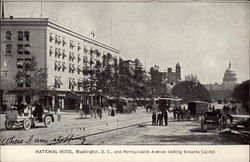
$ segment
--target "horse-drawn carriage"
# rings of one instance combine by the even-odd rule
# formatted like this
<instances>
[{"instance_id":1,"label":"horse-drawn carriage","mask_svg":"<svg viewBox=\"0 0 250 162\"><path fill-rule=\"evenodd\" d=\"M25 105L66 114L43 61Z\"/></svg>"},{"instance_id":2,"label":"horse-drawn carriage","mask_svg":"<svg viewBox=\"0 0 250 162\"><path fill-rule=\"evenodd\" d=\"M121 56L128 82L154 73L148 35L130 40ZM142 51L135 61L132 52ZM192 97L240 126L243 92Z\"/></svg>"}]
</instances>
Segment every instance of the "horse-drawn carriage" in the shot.
<instances>
[{"instance_id":1,"label":"horse-drawn carriage","mask_svg":"<svg viewBox=\"0 0 250 162\"><path fill-rule=\"evenodd\" d=\"M218 111L206 112L202 115L201 122L201 129L203 130L211 128L219 128L217 127L222 126L223 122L222 124L222 117L219 110Z\"/></svg>"},{"instance_id":2,"label":"horse-drawn carriage","mask_svg":"<svg viewBox=\"0 0 250 162\"><path fill-rule=\"evenodd\" d=\"M117 112L122 113L129 113L136 112L137 107L137 103L133 101L133 99L126 98L122 97L121 96L118 100L117 98L108 99L108 104L111 105L115 105L117 109L116 110Z\"/></svg>"},{"instance_id":3,"label":"horse-drawn carriage","mask_svg":"<svg viewBox=\"0 0 250 162\"><path fill-rule=\"evenodd\" d=\"M53 121L54 123L54 118L52 114L49 112L44 112L40 114L37 116L33 116L33 112L32 107L31 107L27 109L22 113L18 113L18 110L13 110L7 111L5 116L6 120L5 121L5 125L6 129L12 129L13 126L24 126L22 127L26 130L28 130L33 127L38 123L44 123L45 127L50 127L52 123Z\"/></svg>"},{"instance_id":4,"label":"horse-drawn carriage","mask_svg":"<svg viewBox=\"0 0 250 162\"><path fill-rule=\"evenodd\" d=\"M222 128L223 123L226 119L227 118L225 113L218 109L216 110L210 110L209 107L209 103L201 101L193 101L188 103L188 109L190 112L191 118L192 116L195 120L200 121L202 131L203 130L214 128Z\"/></svg>"}]
</instances>

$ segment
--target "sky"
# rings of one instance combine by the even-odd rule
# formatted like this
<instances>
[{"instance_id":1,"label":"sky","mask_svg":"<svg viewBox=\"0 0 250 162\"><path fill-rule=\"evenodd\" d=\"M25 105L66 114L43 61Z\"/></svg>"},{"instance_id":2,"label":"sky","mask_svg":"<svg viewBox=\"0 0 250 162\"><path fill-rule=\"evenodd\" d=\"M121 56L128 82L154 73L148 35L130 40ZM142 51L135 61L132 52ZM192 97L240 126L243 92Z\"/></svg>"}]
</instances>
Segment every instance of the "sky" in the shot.
<instances>
[{"instance_id":1,"label":"sky","mask_svg":"<svg viewBox=\"0 0 250 162\"><path fill-rule=\"evenodd\" d=\"M95 32L95 39L106 44L110 45L122 51L120 55L125 59L132 59L139 58L143 64L148 69L154 65L160 65L160 70L164 71L169 67L175 68L176 63L179 62L182 69L182 80L186 74L196 74L201 83L212 83L216 82L221 83L223 78L224 73L231 59L233 69L236 73L239 83L245 80L249 79L249 30L250 28L249 3L218 3L196 2L190 3L180 2L176 3L156 2L59 2L12 2L5 0L5 16L26 17L48 17L85 35L89 36L92 30Z\"/></svg>"}]
</instances>

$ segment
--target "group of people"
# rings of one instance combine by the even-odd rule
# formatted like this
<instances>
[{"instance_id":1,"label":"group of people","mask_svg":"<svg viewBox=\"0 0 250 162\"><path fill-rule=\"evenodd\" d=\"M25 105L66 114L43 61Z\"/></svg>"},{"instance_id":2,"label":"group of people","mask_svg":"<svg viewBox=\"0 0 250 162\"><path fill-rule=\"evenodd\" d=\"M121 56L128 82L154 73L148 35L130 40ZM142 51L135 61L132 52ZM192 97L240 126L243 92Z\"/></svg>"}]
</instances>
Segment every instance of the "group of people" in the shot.
<instances>
[{"instance_id":1,"label":"group of people","mask_svg":"<svg viewBox=\"0 0 250 162\"><path fill-rule=\"evenodd\" d=\"M167 110L163 111L158 111L157 113L155 112L152 113L152 125L158 125L162 126L163 125L163 121L165 122L165 126L169 125L168 124L168 114Z\"/></svg>"},{"instance_id":2,"label":"group of people","mask_svg":"<svg viewBox=\"0 0 250 162\"><path fill-rule=\"evenodd\" d=\"M178 106L173 108L173 115L175 120L176 118L179 122L181 120L179 119L184 120L185 113L186 114L190 114L189 110L186 110L185 106L181 107L182 106Z\"/></svg>"},{"instance_id":3,"label":"group of people","mask_svg":"<svg viewBox=\"0 0 250 162\"><path fill-rule=\"evenodd\" d=\"M111 116L115 116L116 115L116 111L117 109L115 105L113 104L114 105L109 105L108 108L108 115Z\"/></svg>"},{"instance_id":4,"label":"group of people","mask_svg":"<svg viewBox=\"0 0 250 162\"><path fill-rule=\"evenodd\" d=\"M90 114L92 119L93 117L96 118L98 116L101 120L102 118L102 108L101 107L97 105L94 105L90 107Z\"/></svg>"},{"instance_id":5,"label":"group of people","mask_svg":"<svg viewBox=\"0 0 250 162\"><path fill-rule=\"evenodd\" d=\"M25 112L32 111L32 115L35 117L41 117L41 115L44 111L44 110L41 104L36 100L33 104L28 104L24 101L20 103L17 102L19 101L15 101L14 104L11 104L11 110L16 110L18 111L18 115L22 116Z\"/></svg>"},{"instance_id":6,"label":"group of people","mask_svg":"<svg viewBox=\"0 0 250 162\"><path fill-rule=\"evenodd\" d=\"M236 105L235 105L231 107L228 105L224 105L223 108L223 112L230 113L234 113L238 114L238 110Z\"/></svg>"}]
</instances>

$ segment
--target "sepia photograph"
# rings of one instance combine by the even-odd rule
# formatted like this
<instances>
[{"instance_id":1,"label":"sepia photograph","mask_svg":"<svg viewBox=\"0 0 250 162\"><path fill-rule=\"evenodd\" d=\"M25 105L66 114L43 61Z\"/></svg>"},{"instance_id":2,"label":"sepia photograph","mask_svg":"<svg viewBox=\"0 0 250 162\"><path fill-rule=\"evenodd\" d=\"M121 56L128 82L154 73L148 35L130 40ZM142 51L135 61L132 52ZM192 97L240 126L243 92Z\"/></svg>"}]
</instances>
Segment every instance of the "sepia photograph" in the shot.
<instances>
[{"instance_id":1,"label":"sepia photograph","mask_svg":"<svg viewBox=\"0 0 250 162\"><path fill-rule=\"evenodd\" d=\"M180 155L190 156L195 154L201 156L211 156L217 154L215 148L230 145L234 151L249 147L250 142L249 79L249 55L250 3L246 0L225 0L215 1L211 0L183 1L156 0L86 1L54 0L48 1L1 0L1 40L0 56L1 64L0 127L0 147L13 151L17 148L31 148L33 153L38 156L82 154L95 155L108 154L125 156L132 155L148 156L150 154L159 154L167 156ZM109 147L120 149L88 150L88 148ZM1 151L2 161L8 161L6 151ZM245 153L242 161L249 161ZM59 150L68 147L77 149ZM171 146L182 149L168 149ZM196 149L203 146L207 146L206 149ZM195 149L188 149L192 145ZM230 159L236 161L235 157Z\"/></svg>"}]
</instances>

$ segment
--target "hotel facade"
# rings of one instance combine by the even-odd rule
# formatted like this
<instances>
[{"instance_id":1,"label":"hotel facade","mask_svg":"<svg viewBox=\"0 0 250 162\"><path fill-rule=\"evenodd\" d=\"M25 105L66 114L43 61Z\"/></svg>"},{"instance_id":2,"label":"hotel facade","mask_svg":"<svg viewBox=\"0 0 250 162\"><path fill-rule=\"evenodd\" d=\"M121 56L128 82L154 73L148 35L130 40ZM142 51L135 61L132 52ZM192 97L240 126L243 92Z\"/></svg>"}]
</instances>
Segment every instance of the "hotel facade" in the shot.
<instances>
[{"instance_id":1,"label":"hotel facade","mask_svg":"<svg viewBox=\"0 0 250 162\"><path fill-rule=\"evenodd\" d=\"M81 94L83 94L91 91L90 87L83 86L84 82L94 83L91 86L95 87L94 76L88 72L97 68L101 69L105 68L105 64L114 64L114 60L118 60L120 50L85 36L69 28L45 18L12 18L6 18L1 20L1 107L9 107L11 103L25 101L29 103L33 100L40 100L44 106L54 107L55 104L63 109L75 109L75 104L82 104ZM29 89L31 85L23 81L17 81L16 78L18 71L22 71L25 67L30 64L33 58L35 58L37 69L46 69L47 76L46 85L49 94L45 96L29 96L22 92ZM107 63L106 57L112 58Z\"/></svg>"}]
</instances>

